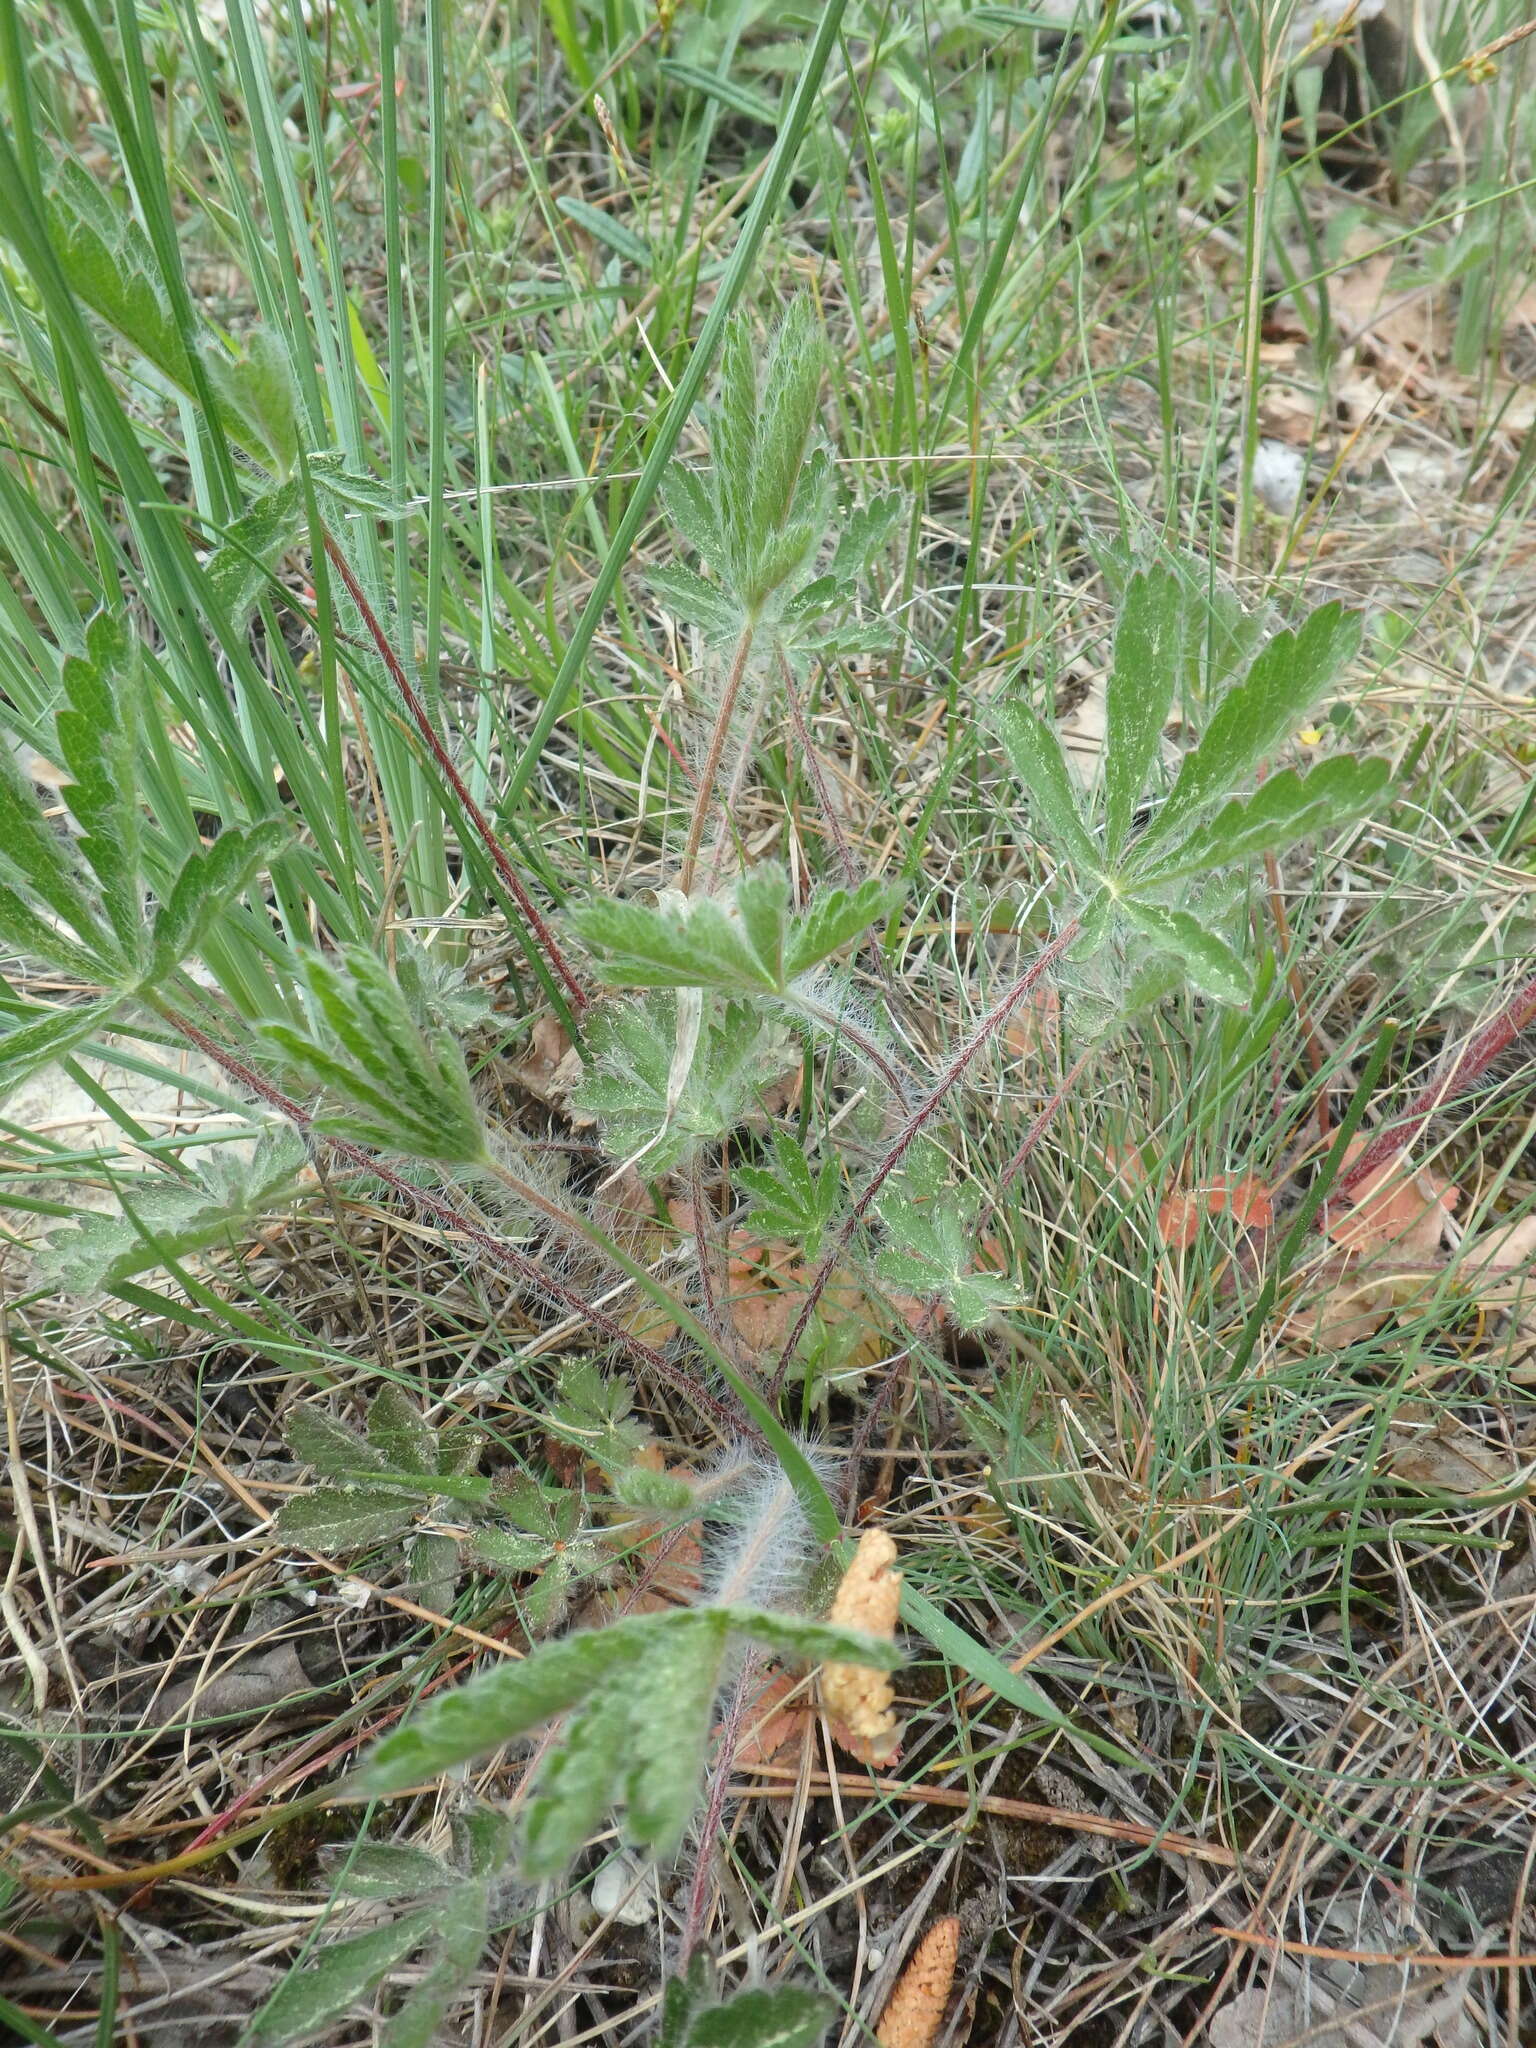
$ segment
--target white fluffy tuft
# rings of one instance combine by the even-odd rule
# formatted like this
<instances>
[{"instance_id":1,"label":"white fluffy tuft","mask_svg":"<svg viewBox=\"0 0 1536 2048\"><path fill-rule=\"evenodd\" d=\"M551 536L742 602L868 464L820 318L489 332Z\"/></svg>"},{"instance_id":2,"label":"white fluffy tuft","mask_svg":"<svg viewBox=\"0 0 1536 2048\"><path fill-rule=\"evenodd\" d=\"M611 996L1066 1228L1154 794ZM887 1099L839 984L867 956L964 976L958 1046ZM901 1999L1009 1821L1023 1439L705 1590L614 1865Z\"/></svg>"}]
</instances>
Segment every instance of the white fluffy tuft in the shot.
<instances>
[{"instance_id":1,"label":"white fluffy tuft","mask_svg":"<svg viewBox=\"0 0 1536 2048\"><path fill-rule=\"evenodd\" d=\"M736 1442L698 1483L705 1523L703 1604L746 1604L770 1609L793 1604L803 1596L806 1580L820 1545L792 1483L770 1454ZM826 1485L837 1477L838 1461L821 1447L804 1441L798 1446Z\"/></svg>"}]
</instances>

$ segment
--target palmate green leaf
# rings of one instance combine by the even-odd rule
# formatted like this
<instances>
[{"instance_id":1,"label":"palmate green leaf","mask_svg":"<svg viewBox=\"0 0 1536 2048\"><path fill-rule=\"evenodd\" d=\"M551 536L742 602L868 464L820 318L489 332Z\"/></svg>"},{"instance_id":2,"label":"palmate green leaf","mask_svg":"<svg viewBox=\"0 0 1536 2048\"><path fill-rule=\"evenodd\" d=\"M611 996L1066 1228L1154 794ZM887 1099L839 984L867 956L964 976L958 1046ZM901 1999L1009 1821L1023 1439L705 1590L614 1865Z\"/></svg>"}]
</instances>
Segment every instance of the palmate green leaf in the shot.
<instances>
[{"instance_id":1,"label":"palmate green leaf","mask_svg":"<svg viewBox=\"0 0 1536 2048\"><path fill-rule=\"evenodd\" d=\"M255 499L243 513L229 523L204 565L212 608L223 614L236 632L241 631L266 588L279 559L298 543L305 530L306 520L301 485L291 478Z\"/></svg>"},{"instance_id":2,"label":"palmate green leaf","mask_svg":"<svg viewBox=\"0 0 1536 2048\"><path fill-rule=\"evenodd\" d=\"M630 903L595 903L576 913L574 923L586 942L605 956L605 970L614 984L636 987L700 987L731 994L782 995L792 979L841 950L874 922L890 914L906 896L904 884L868 880L853 891L838 889L820 894L801 915L791 917L789 876L779 863L764 862L738 878L730 904L707 898L648 907Z\"/></svg>"},{"instance_id":3,"label":"palmate green leaf","mask_svg":"<svg viewBox=\"0 0 1536 2048\"><path fill-rule=\"evenodd\" d=\"M368 1145L442 1163L476 1165L485 1162L487 1141L459 1046L447 1029L418 1021L400 987L377 957L365 948L351 946L330 957L312 953L304 963L304 976L317 1026L308 1032L282 1019L260 1026L258 1035L312 1085L335 1093L342 1106L316 1120L318 1128L338 1131Z\"/></svg>"},{"instance_id":4,"label":"palmate green leaf","mask_svg":"<svg viewBox=\"0 0 1536 2048\"><path fill-rule=\"evenodd\" d=\"M789 1036L746 1004L729 1004L722 1017L705 1019L679 1100L668 1106L668 1083L676 1038L675 999L660 991L649 998L608 1009L588 1028L589 1065L572 1101L581 1113L598 1119L605 1148L617 1159L643 1154L647 1172L664 1172L686 1158L700 1143L718 1139L738 1127L754 1110L762 1090L785 1069L790 1057Z\"/></svg>"},{"instance_id":5,"label":"palmate green leaf","mask_svg":"<svg viewBox=\"0 0 1536 2048\"><path fill-rule=\"evenodd\" d=\"M877 1275L891 1287L920 1296L939 1295L962 1329L979 1329L998 1308L1019 1302L1019 1289L1003 1276L973 1271L979 1198L957 1190L944 1190L918 1206L900 1188L879 1205L879 1213L893 1240L876 1259Z\"/></svg>"},{"instance_id":6,"label":"palmate green leaf","mask_svg":"<svg viewBox=\"0 0 1536 2048\"><path fill-rule=\"evenodd\" d=\"M310 2038L353 2005L395 1966L433 1937L439 1924L434 1907L421 1907L381 1927L313 1949L289 1975L254 2020L249 2038L254 2042L278 2048Z\"/></svg>"},{"instance_id":7,"label":"palmate green leaf","mask_svg":"<svg viewBox=\"0 0 1536 2048\"><path fill-rule=\"evenodd\" d=\"M1197 747L1185 759L1174 786L1136 848L1138 860L1146 863L1154 848L1167 848L1189 831L1212 805L1231 795L1334 685L1359 649L1362 618L1332 601L1311 614L1298 629L1279 632L1260 650L1245 678L1222 699Z\"/></svg>"},{"instance_id":8,"label":"palmate green leaf","mask_svg":"<svg viewBox=\"0 0 1536 2048\"><path fill-rule=\"evenodd\" d=\"M425 1421L416 1403L398 1386L388 1380L381 1385L370 1406L367 1424L368 1443L388 1469L405 1473L436 1476L439 1468L437 1431Z\"/></svg>"},{"instance_id":9,"label":"palmate green leaf","mask_svg":"<svg viewBox=\"0 0 1536 2048\"><path fill-rule=\"evenodd\" d=\"M700 627L708 638L721 645L733 643L743 631L744 613L726 591L681 564L657 564L646 569L646 581L669 612Z\"/></svg>"},{"instance_id":10,"label":"palmate green leaf","mask_svg":"<svg viewBox=\"0 0 1536 2048\"><path fill-rule=\"evenodd\" d=\"M626 1620L544 1644L518 1663L501 1665L426 1703L375 1748L354 1781L356 1790L376 1794L399 1790L493 1751L558 1712L571 1717L541 1771L527 1806L522 1862L530 1877L553 1875L569 1862L611 1806L623 1802L626 1839L662 1857L674 1851L696 1806L714 1703L733 1634L761 1641L782 1655L867 1663L885 1669L899 1659L893 1646L847 1629L744 1606L683 1609Z\"/></svg>"},{"instance_id":11,"label":"palmate green leaf","mask_svg":"<svg viewBox=\"0 0 1536 2048\"><path fill-rule=\"evenodd\" d=\"M1161 952L1177 960L1195 987L1222 1003L1245 1004L1252 995L1252 973L1232 948L1188 913L1125 895L1116 906L1129 924Z\"/></svg>"},{"instance_id":12,"label":"palmate green leaf","mask_svg":"<svg viewBox=\"0 0 1536 2048\"><path fill-rule=\"evenodd\" d=\"M789 896L788 877L775 865L742 878L736 887L736 917L718 900L703 898L651 908L632 903L598 902L575 913L573 921L582 938L604 956L605 971L615 985L656 988L707 987L730 993L777 993L783 985L782 960Z\"/></svg>"},{"instance_id":13,"label":"palmate green leaf","mask_svg":"<svg viewBox=\"0 0 1536 2048\"><path fill-rule=\"evenodd\" d=\"M841 1205L842 1181L837 1154L829 1152L814 1173L800 1145L788 1133L772 1133L771 1166L737 1168L736 1182L753 1201L752 1220L767 1236L785 1239L799 1246L809 1259L817 1257L823 1234Z\"/></svg>"},{"instance_id":14,"label":"palmate green leaf","mask_svg":"<svg viewBox=\"0 0 1536 2048\"><path fill-rule=\"evenodd\" d=\"M1139 846L1133 849L1125 870L1139 888L1210 871L1284 849L1302 839L1349 823L1371 811L1389 786L1392 772L1389 762L1341 755L1323 762L1304 776L1289 768L1274 774L1248 800L1234 799L1159 858L1155 847L1144 857Z\"/></svg>"},{"instance_id":15,"label":"palmate green leaf","mask_svg":"<svg viewBox=\"0 0 1536 2048\"><path fill-rule=\"evenodd\" d=\"M1060 741L1031 708L1020 702L1001 707L997 720L998 729L1018 777L1030 799L1038 827L1057 858L1068 862L1084 880L1102 873L1103 860L1083 819Z\"/></svg>"},{"instance_id":16,"label":"palmate green leaf","mask_svg":"<svg viewBox=\"0 0 1536 2048\"><path fill-rule=\"evenodd\" d=\"M738 1992L724 2002L695 2013L683 2037L684 2048L818 2048L837 2013L836 2001L803 1987L785 1986L776 1988L750 1988Z\"/></svg>"},{"instance_id":17,"label":"palmate green leaf","mask_svg":"<svg viewBox=\"0 0 1536 2048\"><path fill-rule=\"evenodd\" d=\"M260 873L269 867L290 841L289 827L276 819L249 826L227 825L209 847L196 849L188 855L154 918L148 979L161 980L199 947L218 918L230 909Z\"/></svg>"},{"instance_id":18,"label":"palmate green leaf","mask_svg":"<svg viewBox=\"0 0 1536 2048\"><path fill-rule=\"evenodd\" d=\"M117 1008L116 999L106 999L51 1011L23 1012L19 1023L6 1020L0 1031L0 1102L33 1074L62 1057L109 1024Z\"/></svg>"},{"instance_id":19,"label":"palmate green leaf","mask_svg":"<svg viewBox=\"0 0 1536 2048\"><path fill-rule=\"evenodd\" d=\"M64 1291L82 1294L117 1285L137 1273L212 1248L239 1243L262 1217L288 1209L300 1189L306 1151L302 1141L286 1124L265 1129L248 1158L234 1151L205 1158L193 1177L137 1175L124 1178L116 1185L122 1212L81 1216L74 1228L51 1233L38 1257L39 1275Z\"/></svg>"},{"instance_id":20,"label":"palmate green leaf","mask_svg":"<svg viewBox=\"0 0 1536 2048\"><path fill-rule=\"evenodd\" d=\"M336 1419L316 1404L306 1403L291 1409L282 1429L286 1443L299 1460L325 1475L335 1476L372 1468L382 1470L385 1464L384 1456L359 1433Z\"/></svg>"},{"instance_id":21,"label":"palmate green leaf","mask_svg":"<svg viewBox=\"0 0 1536 2048\"><path fill-rule=\"evenodd\" d=\"M62 678L67 701L56 717L57 750L72 779L61 791L78 827L78 849L93 871L103 907L121 959L135 960L143 941L142 814L137 785L138 740L143 706L143 689L136 649L122 625L107 613L99 613L87 628L87 655L65 661Z\"/></svg>"},{"instance_id":22,"label":"palmate green leaf","mask_svg":"<svg viewBox=\"0 0 1536 2048\"><path fill-rule=\"evenodd\" d=\"M324 1485L285 1501L273 1521L273 1534L282 1541L327 1557L366 1548L404 1534L414 1526L418 1506L408 1497L384 1487Z\"/></svg>"},{"instance_id":23,"label":"palmate green leaf","mask_svg":"<svg viewBox=\"0 0 1536 2048\"><path fill-rule=\"evenodd\" d=\"M655 1623L670 1617L656 1616L620 1620L604 1628L565 1637L542 1646L523 1659L500 1664L418 1707L406 1722L378 1743L355 1777L356 1789L376 1795L398 1791L491 1752L587 1697L610 1676L626 1672L655 1646Z\"/></svg>"},{"instance_id":24,"label":"palmate green leaf","mask_svg":"<svg viewBox=\"0 0 1536 2048\"><path fill-rule=\"evenodd\" d=\"M1113 867L1128 837L1137 804L1146 788L1178 681L1186 605L1179 577L1167 568L1149 568L1132 576L1119 614L1106 693L1106 735L1103 755L1106 864Z\"/></svg>"},{"instance_id":25,"label":"palmate green leaf","mask_svg":"<svg viewBox=\"0 0 1536 2048\"><path fill-rule=\"evenodd\" d=\"M784 954L784 973L792 979L840 952L873 925L893 915L907 895L905 882L885 882L872 877L853 890L835 889L818 894L792 924Z\"/></svg>"}]
</instances>

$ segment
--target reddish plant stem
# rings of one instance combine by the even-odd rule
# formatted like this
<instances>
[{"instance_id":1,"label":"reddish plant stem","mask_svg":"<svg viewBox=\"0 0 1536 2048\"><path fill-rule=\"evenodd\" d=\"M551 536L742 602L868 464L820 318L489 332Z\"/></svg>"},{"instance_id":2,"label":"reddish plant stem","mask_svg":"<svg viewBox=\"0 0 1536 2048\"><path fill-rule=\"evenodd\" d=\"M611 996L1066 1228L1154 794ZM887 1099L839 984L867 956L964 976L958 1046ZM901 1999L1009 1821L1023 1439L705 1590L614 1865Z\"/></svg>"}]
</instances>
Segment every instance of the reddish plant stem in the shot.
<instances>
[{"instance_id":1,"label":"reddish plant stem","mask_svg":"<svg viewBox=\"0 0 1536 2048\"><path fill-rule=\"evenodd\" d=\"M551 968L564 983L578 1018L591 998L575 976L548 925L532 899L489 822L474 799L442 741L358 581L332 535L324 533L325 550L359 612L381 658L436 765L469 819Z\"/></svg>"},{"instance_id":2,"label":"reddish plant stem","mask_svg":"<svg viewBox=\"0 0 1536 2048\"><path fill-rule=\"evenodd\" d=\"M959 1050L927 1096L907 1118L821 1260L777 1364L771 1387L772 1398L777 1399L798 1345L839 1261L885 1182L972 1063L1043 976L1076 939L1082 927L1075 917L1033 960Z\"/></svg>"},{"instance_id":3,"label":"reddish plant stem","mask_svg":"<svg viewBox=\"0 0 1536 2048\"><path fill-rule=\"evenodd\" d=\"M684 1967L703 1936L709 1903L710 1879L716 1855L716 1846L748 1701L750 1682L760 1660L750 1654L737 1682L734 1695L720 1725L717 1754L711 1779L706 1811L699 1837L699 1852L689 1893L681 1945L681 1962Z\"/></svg>"},{"instance_id":4,"label":"reddish plant stem","mask_svg":"<svg viewBox=\"0 0 1536 2048\"><path fill-rule=\"evenodd\" d=\"M823 766L816 752L788 659L780 652L779 662L789 720L826 829L843 874L845 886L851 890L857 888L862 877L833 801Z\"/></svg>"},{"instance_id":5,"label":"reddish plant stem","mask_svg":"<svg viewBox=\"0 0 1536 2048\"><path fill-rule=\"evenodd\" d=\"M840 818L823 765L817 753L788 659L781 651L779 660L788 716L829 838L836 854L847 889L856 889L863 877ZM876 970L893 1005L896 995L893 975L879 947L870 948Z\"/></svg>"},{"instance_id":6,"label":"reddish plant stem","mask_svg":"<svg viewBox=\"0 0 1536 2048\"><path fill-rule=\"evenodd\" d=\"M681 866L678 887L683 895L688 895L692 886L706 823L713 803L714 790L725 745L753 642L755 626L748 622L741 634L726 681L698 783L694 810Z\"/></svg>"},{"instance_id":7,"label":"reddish plant stem","mask_svg":"<svg viewBox=\"0 0 1536 2048\"><path fill-rule=\"evenodd\" d=\"M984 1233L996 1211L1000 1199L1017 1178L1081 1075L1093 1052L1092 1046L1078 1057L1042 1107L1019 1146L1005 1167L978 1227L978 1237Z\"/></svg>"},{"instance_id":8,"label":"reddish plant stem","mask_svg":"<svg viewBox=\"0 0 1536 2048\"><path fill-rule=\"evenodd\" d=\"M1417 1097L1402 1117L1388 1122L1340 1175L1334 1193L1349 1194L1384 1163L1406 1150L1437 1111L1465 1092L1536 1017L1536 977L1526 982L1495 1019L1475 1033L1448 1073L1430 1084Z\"/></svg>"},{"instance_id":9,"label":"reddish plant stem","mask_svg":"<svg viewBox=\"0 0 1536 2048\"><path fill-rule=\"evenodd\" d=\"M323 1138L335 1155L357 1170L377 1178L443 1229L463 1235L487 1260L535 1292L551 1298L607 1340L621 1347L631 1359L674 1391L727 1435L756 1432L749 1419L708 1394L693 1376L629 1332L619 1322L547 1270L540 1261L480 1227L456 1207L407 1180L374 1155L344 1137L318 1133L309 1113L237 1056L227 1051L191 1022L166 1006L158 1013L227 1074L289 1120L311 1144Z\"/></svg>"}]
</instances>

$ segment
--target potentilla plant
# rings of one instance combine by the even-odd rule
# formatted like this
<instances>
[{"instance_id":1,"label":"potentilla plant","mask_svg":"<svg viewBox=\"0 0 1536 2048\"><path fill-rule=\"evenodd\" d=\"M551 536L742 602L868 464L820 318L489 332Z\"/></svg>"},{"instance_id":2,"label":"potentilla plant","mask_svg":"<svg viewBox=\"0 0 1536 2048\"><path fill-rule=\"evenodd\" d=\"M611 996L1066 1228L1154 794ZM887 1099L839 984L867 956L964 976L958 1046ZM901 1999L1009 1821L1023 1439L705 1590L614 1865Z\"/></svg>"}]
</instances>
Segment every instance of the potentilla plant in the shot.
<instances>
[{"instance_id":1,"label":"potentilla plant","mask_svg":"<svg viewBox=\"0 0 1536 2048\"><path fill-rule=\"evenodd\" d=\"M662 1858L676 1852L696 1811L717 1701L754 1645L784 1658L888 1668L893 1644L815 1618L810 1568L840 1528L832 1470L786 1423L779 1400L835 1273L918 1298L917 1328L981 1325L1017 1297L1006 1273L975 1270L983 1203L954 1170L972 1082L1013 1011L1052 975L1072 998L1068 1027L1094 1045L1139 1007L1186 986L1208 1002L1242 1004L1252 988L1241 935L1243 885L1254 859L1368 813L1387 789L1387 764L1340 757L1303 774L1267 764L1356 655L1359 623L1333 604L1269 638L1223 630L1220 660L1198 658L1212 618L1177 566L1150 564L1129 578L1113 646L1102 776L1087 794L1075 786L1053 727L1019 696L996 719L1039 838L1055 926L936 1069L915 1069L873 1001L853 1000L850 962L902 912L901 884L843 870L839 886L797 892L783 864L746 862L730 820L764 734L782 717L816 780L798 695L808 666L884 637L856 612L864 581L901 508L892 497L841 508L818 422L823 351L808 304L798 301L758 355L744 321L728 337L705 470L675 465L662 502L695 562L651 570L655 593L699 628L704 719L693 810L669 884L648 901L594 898L569 916L607 995L597 1002L541 920L536 929L582 1031L578 1108L594 1120L608 1165L691 1200L696 1257L671 1279L534 1145L489 1115L465 1053L475 1016L405 948L390 965L368 944L284 947L287 1006L240 1043L181 973L217 919L245 915L287 834L278 823L233 827L179 865L170 863L140 782L143 670L122 623L98 620L85 657L66 665L57 739L71 829L61 833L0 753L0 940L71 979L84 1001L23 1020L0 1044L0 1065L14 1078L127 1013L180 1033L289 1126L334 1177L407 1205L542 1314L573 1319L609 1362L687 1402L727 1449L714 1469L655 1483L647 1504L706 1526L710 1563L695 1601L550 1638L411 1711L362 1766L359 1787L383 1795L435 1778L563 1716L524 1801L516 1854L529 1875L558 1874L615 1807L633 1844ZM542 1628L559 1623L573 1544L596 1571L600 1547L579 1513L544 1487L485 1480L393 1397L379 1396L362 1432L299 1421L293 1447L321 1477L275 1532L314 1550L404 1539L415 1579L445 1601L466 1561L525 1590ZM802 1262L793 1315L774 1356L743 1359L712 1289L708 1215L788 1241ZM270 1146L240 1185L193 1183L128 1215L154 1248L199 1249L296 1189L301 1152ZM1051 1702L907 1588L907 1618L1004 1699L1060 1726ZM791 1069L826 1096L849 1071L880 1112L847 1147L769 1094ZM1186 707L1200 737L1169 776L1161 740L1177 690L1203 674L1204 698ZM645 1342L608 1303L617 1288L637 1289L677 1333L663 1348ZM111 1282L132 1271L133 1248L109 1232L73 1247ZM1026 1134L994 1204L1060 1104L1060 1090ZM354 591L360 617L389 668L385 633ZM438 1526L452 1509L466 1532L450 1556ZM629 1471L609 1491L633 1504L647 1483ZM396 662L411 719L426 733L425 712ZM437 1905L420 1920L420 1941L437 1940ZM446 745L432 738L433 760L456 776ZM537 1594L562 1555L566 1579Z\"/></svg>"}]
</instances>

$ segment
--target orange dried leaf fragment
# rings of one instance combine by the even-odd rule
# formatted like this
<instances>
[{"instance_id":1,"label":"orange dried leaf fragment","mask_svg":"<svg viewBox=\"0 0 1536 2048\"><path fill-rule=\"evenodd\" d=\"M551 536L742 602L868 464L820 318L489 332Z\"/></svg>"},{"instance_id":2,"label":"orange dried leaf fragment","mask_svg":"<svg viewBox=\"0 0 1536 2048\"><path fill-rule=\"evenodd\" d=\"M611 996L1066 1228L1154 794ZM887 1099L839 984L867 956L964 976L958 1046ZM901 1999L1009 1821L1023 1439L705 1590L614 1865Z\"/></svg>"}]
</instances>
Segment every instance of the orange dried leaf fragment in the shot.
<instances>
[{"instance_id":1,"label":"orange dried leaf fragment","mask_svg":"<svg viewBox=\"0 0 1536 2048\"><path fill-rule=\"evenodd\" d=\"M1228 1212L1241 1228L1263 1230L1272 1226L1274 1211L1270 1192L1255 1175L1236 1179L1224 1176L1201 1188L1177 1191L1163 1200L1158 1211L1158 1230L1165 1243L1175 1249L1190 1249L1205 1218Z\"/></svg>"},{"instance_id":2,"label":"orange dried leaf fragment","mask_svg":"<svg viewBox=\"0 0 1536 2048\"><path fill-rule=\"evenodd\" d=\"M843 1725L863 1760L878 1764L889 1762L898 1750L900 1735L889 1674L859 1665L831 1663L822 1668L821 1697L830 1720ZM896 1545L887 1532L871 1528L861 1536L855 1556L838 1589L829 1617L832 1622L886 1640L894 1640L899 1609L901 1576L892 1569L897 1554Z\"/></svg>"},{"instance_id":3,"label":"orange dried leaf fragment","mask_svg":"<svg viewBox=\"0 0 1536 2048\"><path fill-rule=\"evenodd\" d=\"M931 2048L944 2018L958 1957L960 1922L957 1916L948 1916L934 1923L919 1943L893 1991L874 2034L881 2048Z\"/></svg>"},{"instance_id":4,"label":"orange dried leaf fragment","mask_svg":"<svg viewBox=\"0 0 1536 2048\"><path fill-rule=\"evenodd\" d=\"M1428 1167L1414 1172L1401 1158L1384 1161L1343 1198L1328 1203L1326 1233L1336 1245L1369 1256L1389 1249L1406 1259L1432 1261L1439 1251L1446 1220L1460 1200L1460 1190ZM1345 1154L1345 1168L1363 1150L1368 1140L1357 1136Z\"/></svg>"}]
</instances>

